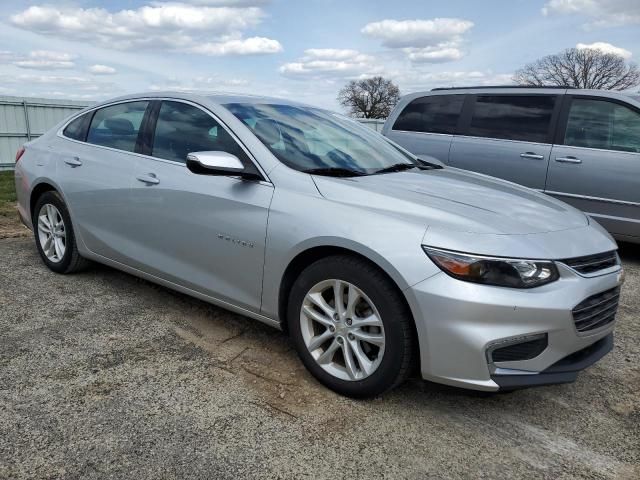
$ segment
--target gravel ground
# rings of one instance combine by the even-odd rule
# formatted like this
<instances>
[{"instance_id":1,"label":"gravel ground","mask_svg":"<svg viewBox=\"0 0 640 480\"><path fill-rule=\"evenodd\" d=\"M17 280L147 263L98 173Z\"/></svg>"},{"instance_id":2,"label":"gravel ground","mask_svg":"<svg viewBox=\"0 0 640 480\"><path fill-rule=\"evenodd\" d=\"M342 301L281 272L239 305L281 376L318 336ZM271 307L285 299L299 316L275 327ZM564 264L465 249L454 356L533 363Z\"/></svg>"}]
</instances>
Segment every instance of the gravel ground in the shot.
<instances>
[{"instance_id":1,"label":"gravel ground","mask_svg":"<svg viewBox=\"0 0 640 480\"><path fill-rule=\"evenodd\" d=\"M31 238L4 238L0 244L0 478L179 478L563 478L640 478L640 246L625 246L622 253L628 280L621 300L615 350L598 364L584 372L574 384L525 390L507 394L480 394L414 380L385 396L371 401L355 401L335 395L315 382L300 364L285 335L259 323L100 265L82 274L61 277L47 270L40 261Z\"/></svg>"}]
</instances>

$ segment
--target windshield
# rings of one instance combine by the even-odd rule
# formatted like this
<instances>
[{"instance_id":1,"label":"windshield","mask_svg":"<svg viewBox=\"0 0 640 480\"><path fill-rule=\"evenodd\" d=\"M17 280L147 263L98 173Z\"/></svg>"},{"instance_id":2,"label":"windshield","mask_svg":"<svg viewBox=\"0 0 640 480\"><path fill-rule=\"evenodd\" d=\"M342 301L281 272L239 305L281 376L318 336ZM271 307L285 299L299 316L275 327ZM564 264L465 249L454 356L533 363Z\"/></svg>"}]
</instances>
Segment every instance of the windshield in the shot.
<instances>
[{"instance_id":1,"label":"windshield","mask_svg":"<svg viewBox=\"0 0 640 480\"><path fill-rule=\"evenodd\" d=\"M283 163L294 169L311 173L326 171L341 171L360 175L373 173L400 164L409 166L417 164L414 159L394 146L381 135L353 120L323 110L307 107L273 104L249 104L233 103L223 105L249 127L260 141Z\"/></svg>"}]
</instances>

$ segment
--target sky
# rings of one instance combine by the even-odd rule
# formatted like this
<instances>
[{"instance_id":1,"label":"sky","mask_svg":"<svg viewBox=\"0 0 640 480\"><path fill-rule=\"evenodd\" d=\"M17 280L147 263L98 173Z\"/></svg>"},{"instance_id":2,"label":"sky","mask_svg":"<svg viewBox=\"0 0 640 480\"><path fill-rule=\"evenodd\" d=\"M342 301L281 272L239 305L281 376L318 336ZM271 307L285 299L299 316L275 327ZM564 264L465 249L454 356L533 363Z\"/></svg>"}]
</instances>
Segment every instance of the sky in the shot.
<instances>
[{"instance_id":1,"label":"sky","mask_svg":"<svg viewBox=\"0 0 640 480\"><path fill-rule=\"evenodd\" d=\"M176 90L239 92L290 98L338 111L337 93L349 80L381 75L398 83L402 94L434 87L509 84L513 73L529 61L573 47L589 47L619 54L632 62L640 61L640 0L208 0L59 0L46 2L3 0L0 5L0 95L30 96L84 100L91 102L134 92Z\"/></svg>"}]
</instances>

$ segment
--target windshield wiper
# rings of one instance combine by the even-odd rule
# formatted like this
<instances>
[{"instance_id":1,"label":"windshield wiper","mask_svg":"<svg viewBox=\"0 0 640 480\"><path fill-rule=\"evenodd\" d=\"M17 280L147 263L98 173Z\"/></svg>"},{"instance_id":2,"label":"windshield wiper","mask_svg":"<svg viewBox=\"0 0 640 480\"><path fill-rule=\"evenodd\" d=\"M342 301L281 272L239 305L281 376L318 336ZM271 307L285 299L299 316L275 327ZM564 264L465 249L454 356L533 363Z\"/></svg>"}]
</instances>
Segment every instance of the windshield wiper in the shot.
<instances>
[{"instance_id":1,"label":"windshield wiper","mask_svg":"<svg viewBox=\"0 0 640 480\"><path fill-rule=\"evenodd\" d=\"M409 163L397 163L399 164L394 164L388 167L383 168L379 170L375 171L375 174L388 173L404 171L410 169L416 168L420 168L420 166L415 164Z\"/></svg>"},{"instance_id":2,"label":"windshield wiper","mask_svg":"<svg viewBox=\"0 0 640 480\"><path fill-rule=\"evenodd\" d=\"M315 168L303 170L304 173L319 175L338 177L347 177L360 176L367 175L363 172L339 167L322 167L320 168Z\"/></svg>"}]
</instances>

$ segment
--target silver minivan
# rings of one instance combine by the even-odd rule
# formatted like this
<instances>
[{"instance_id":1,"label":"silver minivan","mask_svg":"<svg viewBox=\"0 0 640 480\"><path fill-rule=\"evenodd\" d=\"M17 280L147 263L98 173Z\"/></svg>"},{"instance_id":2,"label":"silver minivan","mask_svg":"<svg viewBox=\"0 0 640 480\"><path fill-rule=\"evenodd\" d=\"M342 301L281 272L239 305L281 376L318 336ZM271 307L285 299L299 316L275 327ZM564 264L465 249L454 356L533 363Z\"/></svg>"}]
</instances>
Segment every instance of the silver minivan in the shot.
<instances>
[{"instance_id":1,"label":"silver minivan","mask_svg":"<svg viewBox=\"0 0 640 480\"><path fill-rule=\"evenodd\" d=\"M619 240L640 243L640 97L617 92L555 88L503 87L480 87L476 88L448 88L410 94L402 98L384 125L383 134L418 156L436 158L445 164L505 179L552 195L582 210L592 216Z\"/></svg>"}]
</instances>

